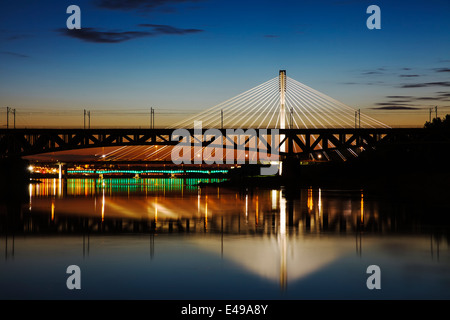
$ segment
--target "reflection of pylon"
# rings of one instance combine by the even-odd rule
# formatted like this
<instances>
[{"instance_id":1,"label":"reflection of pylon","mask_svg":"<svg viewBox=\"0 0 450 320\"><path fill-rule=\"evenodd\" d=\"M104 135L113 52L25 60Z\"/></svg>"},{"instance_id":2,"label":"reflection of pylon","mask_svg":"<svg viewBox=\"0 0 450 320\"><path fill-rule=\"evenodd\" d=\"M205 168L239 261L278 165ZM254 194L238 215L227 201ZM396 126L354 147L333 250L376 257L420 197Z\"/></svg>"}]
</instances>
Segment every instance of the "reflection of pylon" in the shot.
<instances>
[{"instance_id":1,"label":"reflection of pylon","mask_svg":"<svg viewBox=\"0 0 450 320\"><path fill-rule=\"evenodd\" d=\"M280 253L281 257L280 266L280 287L283 291L286 289L287 285L287 259L286 255L287 247L287 243L286 234L282 234L281 236L280 234L281 240L281 245L280 243L281 248L281 252Z\"/></svg>"},{"instance_id":2,"label":"reflection of pylon","mask_svg":"<svg viewBox=\"0 0 450 320\"><path fill-rule=\"evenodd\" d=\"M282 195L282 191L280 191L279 196L280 206L279 204L280 212L280 228L279 232L280 242L280 286L281 290L285 291L287 284L287 245L286 222L286 199Z\"/></svg>"}]
</instances>

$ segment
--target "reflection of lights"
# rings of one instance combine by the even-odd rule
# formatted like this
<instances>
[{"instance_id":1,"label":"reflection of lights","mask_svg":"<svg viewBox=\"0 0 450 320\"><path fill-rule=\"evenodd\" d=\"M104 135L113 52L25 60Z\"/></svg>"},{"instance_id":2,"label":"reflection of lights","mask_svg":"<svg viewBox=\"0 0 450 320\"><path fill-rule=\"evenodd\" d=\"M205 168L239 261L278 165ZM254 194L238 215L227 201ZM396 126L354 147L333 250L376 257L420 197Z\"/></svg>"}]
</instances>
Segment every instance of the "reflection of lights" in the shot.
<instances>
[{"instance_id":1,"label":"reflection of lights","mask_svg":"<svg viewBox=\"0 0 450 320\"><path fill-rule=\"evenodd\" d=\"M246 194L245 203L245 213L247 221L248 221L248 194Z\"/></svg>"},{"instance_id":2,"label":"reflection of lights","mask_svg":"<svg viewBox=\"0 0 450 320\"><path fill-rule=\"evenodd\" d=\"M201 195L201 190L199 186L198 188L198 214L200 217L201 207L200 209Z\"/></svg>"},{"instance_id":3,"label":"reflection of lights","mask_svg":"<svg viewBox=\"0 0 450 320\"><path fill-rule=\"evenodd\" d=\"M102 222L104 222L105 208L105 189L103 189L102 200L102 213L101 211L102 217Z\"/></svg>"},{"instance_id":4,"label":"reflection of lights","mask_svg":"<svg viewBox=\"0 0 450 320\"><path fill-rule=\"evenodd\" d=\"M157 222L158 214L158 209L157 198L155 198L155 215L154 217L155 223Z\"/></svg>"},{"instance_id":5,"label":"reflection of lights","mask_svg":"<svg viewBox=\"0 0 450 320\"><path fill-rule=\"evenodd\" d=\"M56 179L53 179L53 196L56 196Z\"/></svg>"},{"instance_id":6,"label":"reflection of lights","mask_svg":"<svg viewBox=\"0 0 450 320\"><path fill-rule=\"evenodd\" d=\"M208 196L206 196L205 199L205 229L207 228L208 216L208 200L207 202Z\"/></svg>"},{"instance_id":7,"label":"reflection of lights","mask_svg":"<svg viewBox=\"0 0 450 320\"><path fill-rule=\"evenodd\" d=\"M311 212L313 208L313 201L312 192L312 188L308 189L308 191L307 205L309 212Z\"/></svg>"},{"instance_id":8,"label":"reflection of lights","mask_svg":"<svg viewBox=\"0 0 450 320\"><path fill-rule=\"evenodd\" d=\"M319 197L318 201L319 217L320 217L322 213L322 205L321 194L321 190L319 187Z\"/></svg>"},{"instance_id":9,"label":"reflection of lights","mask_svg":"<svg viewBox=\"0 0 450 320\"><path fill-rule=\"evenodd\" d=\"M51 207L51 218L52 222L54 220L55 208L55 203L53 199Z\"/></svg>"},{"instance_id":10,"label":"reflection of lights","mask_svg":"<svg viewBox=\"0 0 450 320\"><path fill-rule=\"evenodd\" d=\"M258 194L256 197L256 207L255 211L256 209L255 219L256 227L258 224L258 217L259 201Z\"/></svg>"},{"instance_id":11,"label":"reflection of lights","mask_svg":"<svg viewBox=\"0 0 450 320\"><path fill-rule=\"evenodd\" d=\"M361 189L361 210L360 208L361 214L360 212L361 217L360 215L361 223L365 222L364 221L364 201L363 192Z\"/></svg>"},{"instance_id":12,"label":"reflection of lights","mask_svg":"<svg viewBox=\"0 0 450 320\"><path fill-rule=\"evenodd\" d=\"M277 194L276 190L272 190L272 210L275 210L277 207Z\"/></svg>"},{"instance_id":13,"label":"reflection of lights","mask_svg":"<svg viewBox=\"0 0 450 320\"><path fill-rule=\"evenodd\" d=\"M33 187L31 183L29 185L29 209L31 212L32 204L32 193Z\"/></svg>"}]
</instances>

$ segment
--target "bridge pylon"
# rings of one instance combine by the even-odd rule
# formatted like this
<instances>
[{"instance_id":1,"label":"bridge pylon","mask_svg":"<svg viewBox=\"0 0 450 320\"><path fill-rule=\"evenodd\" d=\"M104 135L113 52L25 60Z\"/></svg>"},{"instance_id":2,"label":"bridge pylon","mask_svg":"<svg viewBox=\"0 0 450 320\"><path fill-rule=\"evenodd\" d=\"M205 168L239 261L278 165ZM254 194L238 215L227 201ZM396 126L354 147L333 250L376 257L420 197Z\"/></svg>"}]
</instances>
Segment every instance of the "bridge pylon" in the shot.
<instances>
[{"instance_id":1,"label":"bridge pylon","mask_svg":"<svg viewBox=\"0 0 450 320\"><path fill-rule=\"evenodd\" d=\"M286 128L285 121L286 118L285 113L285 104L286 84L286 70L280 70L279 73L279 82L280 102L280 129L284 129ZM280 152L285 152L285 144L284 144L280 146ZM280 136L280 140L284 139L284 136Z\"/></svg>"}]
</instances>

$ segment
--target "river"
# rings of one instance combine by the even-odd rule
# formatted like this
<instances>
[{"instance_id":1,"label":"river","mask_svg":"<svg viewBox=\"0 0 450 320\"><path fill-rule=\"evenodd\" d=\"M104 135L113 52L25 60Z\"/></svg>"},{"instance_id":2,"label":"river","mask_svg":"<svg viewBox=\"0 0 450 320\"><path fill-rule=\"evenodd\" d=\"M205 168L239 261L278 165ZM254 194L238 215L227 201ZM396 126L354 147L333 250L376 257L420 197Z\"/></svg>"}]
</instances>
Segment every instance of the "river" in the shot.
<instances>
[{"instance_id":1,"label":"river","mask_svg":"<svg viewBox=\"0 0 450 320\"><path fill-rule=\"evenodd\" d=\"M30 184L26 201L1 204L0 275L0 299L288 299L450 299L450 274L449 225L445 208L436 208L424 201L419 206L413 201L397 200L395 195L384 197L359 190L336 190L312 188L290 190L258 188L250 189L229 189L217 184L197 186L199 179L117 179L41 179L41 183ZM71 264L79 267L80 290L69 290L67 284L70 274L67 269ZM213 178L202 182L220 182Z\"/></svg>"}]
</instances>

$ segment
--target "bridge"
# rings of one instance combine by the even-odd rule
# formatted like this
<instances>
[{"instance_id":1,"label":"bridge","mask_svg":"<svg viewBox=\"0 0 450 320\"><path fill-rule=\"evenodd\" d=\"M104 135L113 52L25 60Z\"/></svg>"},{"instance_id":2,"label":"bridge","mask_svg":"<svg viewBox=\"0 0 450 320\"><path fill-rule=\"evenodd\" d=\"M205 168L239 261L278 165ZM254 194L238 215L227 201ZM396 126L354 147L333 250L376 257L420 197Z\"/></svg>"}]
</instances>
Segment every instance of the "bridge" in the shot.
<instances>
[{"instance_id":1,"label":"bridge","mask_svg":"<svg viewBox=\"0 0 450 320\"><path fill-rule=\"evenodd\" d=\"M101 147L146 146L161 146L165 147L178 145L181 141L172 139L173 129L9 129L0 129L0 157L26 156L52 152ZM311 156L318 159L332 160L331 155L341 153L340 159L346 160L343 154L357 156L362 150L373 149L379 142L412 141L419 141L426 136L424 130L419 128L350 128L346 129L338 128L334 129L321 128L317 129L279 129L279 133L283 138L276 147L280 150L286 145L285 151L280 151L280 157L291 155L301 158L307 158ZM241 143L235 140L231 142L236 150L244 145L244 151L259 151L250 146L249 137ZM202 142L202 148L219 147L212 139ZM258 145L263 144L267 150L271 150L272 147L268 140L259 139ZM223 135L227 136L227 130L232 130L236 133L236 129L218 129ZM193 138L195 129L186 129ZM200 134L204 135L208 129L203 128ZM163 163L170 160L159 160ZM194 147L193 140L190 145ZM171 154L166 151L166 156ZM151 163L151 160L144 162Z\"/></svg>"},{"instance_id":2,"label":"bridge","mask_svg":"<svg viewBox=\"0 0 450 320\"><path fill-rule=\"evenodd\" d=\"M208 151L209 157L219 149L232 150L233 153L241 151L245 154L244 162L265 160L259 153L271 154L277 153L282 159L289 158L329 161L344 161L350 158L358 157L361 152L375 148L381 142L407 142L424 140L429 133L422 129L402 128L392 128L370 117L287 76L285 70L280 70L279 76L190 118L184 120L168 128L154 128L154 123L150 129L115 129L111 128L95 129L0 129L0 158L22 157L46 153L78 149L114 147L97 158L99 162L134 160L165 163L171 160L174 147L181 144L181 139L174 134L175 130L182 128L187 135L183 145L193 148L189 161L195 163L197 154L195 148L199 146L202 153ZM214 127L216 136L209 134ZM222 135L223 139L217 139L217 135ZM201 128L195 127L200 122ZM265 135L257 134L264 131ZM202 159L207 162L208 157Z\"/></svg>"}]
</instances>

